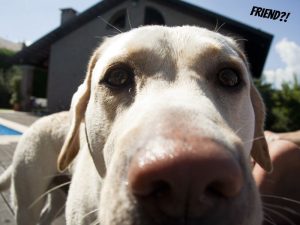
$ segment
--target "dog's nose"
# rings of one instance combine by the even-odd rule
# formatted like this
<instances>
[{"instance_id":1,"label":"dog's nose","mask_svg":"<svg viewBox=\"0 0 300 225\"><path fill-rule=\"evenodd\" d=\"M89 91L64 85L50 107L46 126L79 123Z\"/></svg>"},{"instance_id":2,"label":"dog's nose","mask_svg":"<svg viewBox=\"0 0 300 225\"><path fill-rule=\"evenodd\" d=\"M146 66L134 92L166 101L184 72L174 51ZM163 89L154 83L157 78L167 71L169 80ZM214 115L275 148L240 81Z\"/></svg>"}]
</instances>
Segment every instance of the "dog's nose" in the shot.
<instances>
[{"instance_id":1,"label":"dog's nose","mask_svg":"<svg viewBox=\"0 0 300 225\"><path fill-rule=\"evenodd\" d=\"M240 194L243 184L243 176L238 162L225 146L208 138L197 138L181 141L165 141L165 143L158 141L159 145L155 142L146 145L131 161L128 173L128 181L129 189L143 207L155 216L162 214L169 217L187 217L196 218L204 216L212 209L224 204Z\"/></svg>"}]
</instances>

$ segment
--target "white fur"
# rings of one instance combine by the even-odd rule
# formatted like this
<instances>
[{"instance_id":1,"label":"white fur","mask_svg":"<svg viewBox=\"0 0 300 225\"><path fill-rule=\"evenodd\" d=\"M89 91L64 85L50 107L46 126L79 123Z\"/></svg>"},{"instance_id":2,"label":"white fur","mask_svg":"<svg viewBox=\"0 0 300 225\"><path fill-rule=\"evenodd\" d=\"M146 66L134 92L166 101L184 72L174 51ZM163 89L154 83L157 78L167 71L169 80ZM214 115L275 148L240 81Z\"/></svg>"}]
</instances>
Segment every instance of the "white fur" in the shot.
<instances>
[{"instance_id":1,"label":"white fur","mask_svg":"<svg viewBox=\"0 0 300 225\"><path fill-rule=\"evenodd\" d=\"M75 107L82 109L87 103L86 112L81 114L75 112L73 123L78 124L79 119L84 119L87 132L87 139L91 148L89 149L87 143L80 150L74 172L67 203L66 216L68 225L88 224L97 221L102 225L146 225L154 223L148 220L137 211L138 204L128 190L127 174L129 165L132 159L137 153L137 149L146 146L166 146L162 148L149 148L149 154L141 161L141 165L158 157L173 157L172 140L166 139L164 132L168 132L176 127L183 130L192 135L208 137L221 143L231 152L237 163L241 164L245 181L242 193L235 202L236 206L235 210L240 210L237 215L226 215L228 218L220 218L217 224L246 225L259 225L262 221L262 211L260 199L252 177L249 160L253 150L253 138L263 125L263 119L258 119L258 114L263 114L263 109L253 108L259 106L263 107L262 103L254 105L254 101L262 101L252 94L254 88L246 61L235 42L231 39L205 29L187 26L174 28L155 26L137 28L106 40L92 58L85 82L86 90L81 89L75 96ZM141 74L135 75L135 86L127 91L113 92L99 83L104 77L108 67L120 62L129 64ZM220 86L215 80L219 70L225 66L230 68L233 64L238 67L243 83L241 90L233 93ZM62 152L60 159L65 159L73 151L65 147ZM268 162L267 154L261 159L259 153L256 157L262 165ZM129 103L123 103L130 98L135 98ZM59 165L63 165L63 161L59 159ZM241 150L235 147L240 144ZM77 133L71 130L69 134ZM65 146L71 146L67 141ZM92 80L90 84L86 81Z\"/></svg>"},{"instance_id":2,"label":"white fur","mask_svg":"<svg viewBox=\"0 0 300 225\"><path fill-rule=\"evenodd\" d=\"M0 191L3 191L11 185L11 194L12 202L14 206L15 216L18 225L38 224L43 225L51 224L56 217L63 212L66 197L64 192L60 189L53 191L48 194L45 192L54 187L53 178L59 174L56 168L56 160L63 143L66 134L69 127L69 122L70 118L68 112L62 112L41 118L32 125L29 129L25 131L17 145L13 158L12 163L1 176L0 181Z\"/></svg>"}]
</instances>

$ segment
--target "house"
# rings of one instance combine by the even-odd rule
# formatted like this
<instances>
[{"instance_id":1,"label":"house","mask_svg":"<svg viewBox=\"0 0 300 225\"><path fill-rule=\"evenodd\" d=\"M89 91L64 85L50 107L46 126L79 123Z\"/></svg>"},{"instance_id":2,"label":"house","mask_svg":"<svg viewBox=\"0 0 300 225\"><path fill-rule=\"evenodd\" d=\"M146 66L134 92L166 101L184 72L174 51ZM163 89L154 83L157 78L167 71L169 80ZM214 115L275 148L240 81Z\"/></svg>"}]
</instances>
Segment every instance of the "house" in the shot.
<instances>
[{"instance_id":1,"label":"house","mask_svg":"<svg viewBox=\"0 0 300 225\"><path fill-rule=\"evenodd\" d=\"M224 24L220 32L237 38L243 40L242 45L246 50L250 63L253 76L260 77L271 43L272 35L256 29L236 21L182 1L176 0L104 0L79 14L73 9L69 8L61 10L61 25L32 44L18 53L12 60L21 65L23 72L23 79L22 90L24 97L24 104L25 108L29 100L30 96L43 97L47 97L49 113L67 109L69 108L72 95L84 78L89 57L95 48L101 41L103 37L117 34L118 30L125 31L135 27L147 24L163 24L171 26L188 24L202 26L214 30L217 24L219 25Z\"/></svg>"}]
</instances>

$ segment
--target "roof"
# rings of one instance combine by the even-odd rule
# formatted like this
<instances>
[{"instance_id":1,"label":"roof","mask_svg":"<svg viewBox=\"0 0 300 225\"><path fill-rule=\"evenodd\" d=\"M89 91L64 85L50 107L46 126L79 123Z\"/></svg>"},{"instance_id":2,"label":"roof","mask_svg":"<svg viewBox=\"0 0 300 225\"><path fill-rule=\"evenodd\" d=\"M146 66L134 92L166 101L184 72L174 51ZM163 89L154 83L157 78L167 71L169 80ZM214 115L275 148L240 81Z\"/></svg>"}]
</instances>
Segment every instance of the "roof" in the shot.
<instances>
[{"instance_id":1,"label":"roof","mask_svg":"<svg viewBox=\"0 0 300 225\"><path fill-rule=\"evenodd\" d=\"M48 60L50 52L51 45L57 41L85 24L99 16L99 14L104 13L108 11L117 5L127 0L103 0L72 19L66 23L63 24L58 27L38 40L15 55L12 59L13 62L17 64L27 64L42 67L48 67Z\"/></svg>"},{"instance_id":2,"label":"roof","mask_svg":"<svg viewBox=\"0 0 300 225\"><path fill-rule=\"evenodd\" d=\"M191 4L182 1L174 0L148 0L171 8L178 11L187 13L187 14L214 24L218 22L218 24L225 24L223 27L228 31L241 36L248 40L244 44L245 48L250 64L252 74L256 77L260 77L271 43L273 36L267 33L249 26L226 17ZM63 37L99 16L99 15L108 11L114 7L127 0L103 0L64 24L52 31L18 53L17 53L13 59L14 63L23 64L28 64L43 67L48 67L47 62L49 57L51 45Z\"/></svg>"}]
</instances>

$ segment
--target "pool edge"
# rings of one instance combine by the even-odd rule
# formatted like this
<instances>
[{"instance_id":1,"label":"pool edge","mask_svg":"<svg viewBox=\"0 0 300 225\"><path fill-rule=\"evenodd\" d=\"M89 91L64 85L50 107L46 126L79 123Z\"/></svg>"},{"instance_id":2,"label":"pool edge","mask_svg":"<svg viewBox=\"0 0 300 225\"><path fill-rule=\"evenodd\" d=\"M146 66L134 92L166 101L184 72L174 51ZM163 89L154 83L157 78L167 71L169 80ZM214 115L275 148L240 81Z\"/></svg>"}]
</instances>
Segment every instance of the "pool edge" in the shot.
<instances>
[{"instance_id":1,"label":"pool edge","mask_svg":"<svg viewBox=\"0 0 300 225\"><path fill-rule=\"evenodd\" d=\"M0 124L1 124L7 127L15 130L21 133L23 133L29 128L26 126L21 124L8 120L4 119L0 117Z\"/></svg>"}]
</instances>

